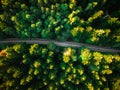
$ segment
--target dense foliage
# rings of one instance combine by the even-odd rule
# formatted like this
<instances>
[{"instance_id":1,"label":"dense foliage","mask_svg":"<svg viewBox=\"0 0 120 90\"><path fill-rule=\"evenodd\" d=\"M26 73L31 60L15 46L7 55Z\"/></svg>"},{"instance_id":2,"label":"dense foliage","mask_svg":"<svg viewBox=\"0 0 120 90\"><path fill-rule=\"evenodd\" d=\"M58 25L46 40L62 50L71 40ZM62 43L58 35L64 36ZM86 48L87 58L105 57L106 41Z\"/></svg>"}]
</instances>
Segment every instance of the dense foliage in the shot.
<instances>
[{"instance_id":1,"label":"dense foliage","mask_svg":"<svg viewBox=\"0 0 120 90\"><path fill-rule=\"evenodd\" d=\"M14 45L10 44L4 45L6 44L0 44L0 90L111 90L111 89L115 90L119 90L120 84L120 56L118 53L112 54L114 53L103 53L89 50L87 47L74 48L70 47L59 47L52 43L45 45L34 44L28 45L24 43L22 44L19 43ZM66 41L81 42L91 44L95 44L99 46L113 47L120 49L120 9L119 0L0 0L0 39L11 38L29 39L34 38L40 38L56 40L61 41Z\"/></svg>"},{"instance_id":2,"label":"dense foliage","mask_svg":"<svg viewBox=\"0 0 120 90\"><path fill-rule=\"evenodd\" d=\"M114 74L119 74L120 66L118 69L118 65L120 65L120 56L117 54L112 54L96 52L91 51L88 49L83 47L78 49L67 47L69 48L65 48L54 46L54 45L52 46L56 48L54 50L49 46L50 45L46 46L35 44L31 45L22 44L18 44L11 46L11 45L6 47L1 50L0 55L0 77L3 81L0 86L0 89L13 90L36 90L40 89L57 90L65 89L70 90L108 90L113 87L109 85L113 84L112 79ZM118 81L115 85L115 89L119 87Z\"/></svg>"},{"instance_id":3,"label":"dense foliage","mask_svg":"<svg viewBox=\"0 0 120 90\"><path fill-rule=\"evenodd\" d=\"M8 37L27 38L39 38L54 39L62 41L68 40L69 41L81 42L93 44L102 45L112 47L116 47L120 48L120 19L119 21L120 15L120 11L119 0L86 0L82 1L78 0L31 0L1 0L0 25L0 38L5 38L5 34L7 38Z\"/></svg>"}]
</instances>

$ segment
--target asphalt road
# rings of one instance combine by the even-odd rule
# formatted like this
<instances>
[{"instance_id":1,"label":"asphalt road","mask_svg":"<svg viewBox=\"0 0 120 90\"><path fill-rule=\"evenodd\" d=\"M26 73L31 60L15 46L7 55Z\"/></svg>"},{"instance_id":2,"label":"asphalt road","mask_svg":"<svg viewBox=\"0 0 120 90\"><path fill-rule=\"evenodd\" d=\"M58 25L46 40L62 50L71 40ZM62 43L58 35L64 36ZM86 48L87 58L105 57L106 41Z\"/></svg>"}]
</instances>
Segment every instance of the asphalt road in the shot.
<instances>
[{"instance_id":1,"label":"asphalt road","mask_svg":"<svg viewBox=\"0 0 120 90\"><path fill-rule=\"evenodd\" d=\"M24 40L13 38L8 38L10 39L0 40L0 44L7 43L20 43L35 44L35 43L47 45L49 43L53 43L57 45L57 46L68 47L73 47L78 48L84 46L90 49L90 50L104 52L116 53L120 53L120 50L110 48L102 47L97 46L88 44L81 43L71 42L66 41L64 42L52 40L40 39L28 39Z\"/></svg>"}]
</instances>

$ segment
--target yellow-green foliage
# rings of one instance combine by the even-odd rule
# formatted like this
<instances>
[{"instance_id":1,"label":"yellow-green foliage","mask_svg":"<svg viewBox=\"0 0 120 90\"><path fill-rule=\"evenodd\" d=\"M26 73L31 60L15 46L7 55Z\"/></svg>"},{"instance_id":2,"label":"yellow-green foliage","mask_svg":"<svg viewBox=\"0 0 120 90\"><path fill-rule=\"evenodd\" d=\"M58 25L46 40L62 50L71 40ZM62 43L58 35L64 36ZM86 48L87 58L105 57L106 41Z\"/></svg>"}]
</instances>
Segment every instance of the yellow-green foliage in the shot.
<instances>
[{"instance_id":1,"label":"yellow-green foliage","mask_svg":"<svg viewBox=\"0 0 120 90\"><path fill-rule=\"evenodd\" d=\"M0 86L0 89L6 88L9 89L48 89L75 89L86 89L90 90L105 89L111 89L111 85L114 78L112 75L113 73L119 74L113 71L120 69L115 68L115 67L119 67L120 60L120 56L117 54L110 54L105 53L95 52L92 51L87 48L81 48L77 49L69 47L65 48L54 46L57 48L53 50L46 48L49 46L44 46L36 44L31 45L19 44L15 44L17 45L10 46L0 51L0 69L1 69L0 73L0 77L2 80L2 82ZM113 87L116 87L117 83L115 83ZM107 83L111 83L110 85ZM111 77L111 78L108 77L112 76ZM29 86L26 85L30 84L29 85ZM27 47L28 49L25 48Z\"/></svg>"},{"instance_id":2,"label":"yellow-green foliage","mask_svg":"<svg viewBox=\"0 0 120 90\"><path fill-rule=\"evenodd\" d=\"M112 88L111 85L114 84L113 88L117 88L119 84L119 80L115 83L113 83L113 75L119 75L120 64L120 58L119 54L108 53L104 53L92 51L87 48L81 48L77 49L69 47L64 48L62 47L58 47L52 43L48 44L48 46L45 46L37 44L30 45L22 44L10 45L3 49L0 46L0 90L40 90L38 89L47 90L108 90ZM69 41L86 43L91 44L95 44L99 46L113 47L120 48L120 21L119 19L120 15L119 4L119 0L0 0L0 39L11 38L29 39L34 38L39 38L56 40L61 41Z\"/></svg>"},{"instance_id":3,"label":"yellow-green foliage","mask_svg":"<svg viewBox=\"0 0 120 90\"><path fill-rule=\"evenodd\" d=\"M2 34L0 38L9 37L15 37L24 39L25 38L39 38L52 39L66 41L64 40L69 40L77 42L83 42L93 44L102 45L106 45L106 44L110 47L112 47L111 43L117 47L119 47L118 44L120 41L119 36L119 28L120 24L119 17L120 16L119 11L116 7L114 11L108 6L112 4L113 2L114 6L118 7L117 2L119 1L117 0L115 2L106 0L96 1L92 0L88 1L70 0L52 0L54 1L46 0L35 0L23 1L5 0L1 0L1 8L2 12L0 14L0 20L1 18L0 26L0 30Z\"/></svg>"}]
</instances>

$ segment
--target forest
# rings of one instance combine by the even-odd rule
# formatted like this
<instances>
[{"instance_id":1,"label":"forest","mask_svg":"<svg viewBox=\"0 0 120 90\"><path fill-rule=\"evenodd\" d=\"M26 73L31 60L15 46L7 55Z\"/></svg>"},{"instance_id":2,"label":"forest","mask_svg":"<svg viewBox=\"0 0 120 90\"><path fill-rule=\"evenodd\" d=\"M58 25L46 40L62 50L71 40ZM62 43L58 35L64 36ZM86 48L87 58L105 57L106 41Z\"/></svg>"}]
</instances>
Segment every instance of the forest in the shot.
<instances>
[{"instance_id":1,"label":"forest","mask_svg":"<svg viewBox=\"0 0 120 90\"><path fill-rule=\"evenodd\" d=\"M0 90L119 90L120 84L120 53L118 52L112 53L114 52L107 52L91 50L88 46L75 47L69 46L70 47L59 46L53 43L50 43L46 45L37 43L31 44L25 42L9 43L0 43ZM20 40L31 40L40 38L41 39L50 40L54 40L62 42L66 41L80 43L113 49L120 51L120 1L118 0L58 0L0 0L0 42L7 39L12 40L16 38Z\"/></svg>"}]
</instances>

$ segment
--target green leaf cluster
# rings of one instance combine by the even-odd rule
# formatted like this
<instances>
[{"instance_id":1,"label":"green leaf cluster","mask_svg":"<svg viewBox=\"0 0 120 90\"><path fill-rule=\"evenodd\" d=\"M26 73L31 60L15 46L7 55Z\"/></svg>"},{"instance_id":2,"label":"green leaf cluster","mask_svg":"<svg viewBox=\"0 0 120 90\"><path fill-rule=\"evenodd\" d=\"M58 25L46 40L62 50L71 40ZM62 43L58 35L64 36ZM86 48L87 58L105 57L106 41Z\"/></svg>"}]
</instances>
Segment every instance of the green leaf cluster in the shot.
<instances>
[{"instance_id":1,"label":"green leaf cluster","mask_svg":"<svg viewBox=\"0 0 120 90\"><path fill-rule=\"evenodd\" d=\"M43 89L47 90L56 89L58 90L63 89L73 89L77 90L82 89L86 90L108 89L112 89L111 84L114 84L113 88L117 86L119 82L114 83L114 79L113 75L116 74L119 76L119 70L120 56L117 54L103 53L92 51L87 48L79 48L79 49L68 47L64 48L56 46L54 46L51 42L50 45L46 46L41 45L37 44L30 44L32 45L22 44L10 45L1 49L0 54L0 78L2 81L0 86L0 90L5 88L8 90L22 89L27 90L36 90Z\"/></svg>"},{"instance_id":2,"label":"green leaf cluster","mask_svg":"<svg viewBox=\"0 0 120 90\"><path fill-rule=\"evenodd\" d=\"M1 38L15 37L24 39L27 38L39 38L52 39L62 41L70 40L71 41L88 43L92 44L96 44L100 46L105 46L112 47L117 45L116 49L117 48L120 48L117 44L119 44L120 42L120 21L119 19L120 13L118 2L119 4L119 0L116 0L115 2L107 0L91 0L87 1L71 0L52 0L54 1L48 0L42 0L44 1L36 0L23 1L15 0L3 0L1 1L1 5L0 22L0 32L2 35L0 34ZM111 5L116 6L115 8L111 8Z\"/></svg>"}]
</instances>

